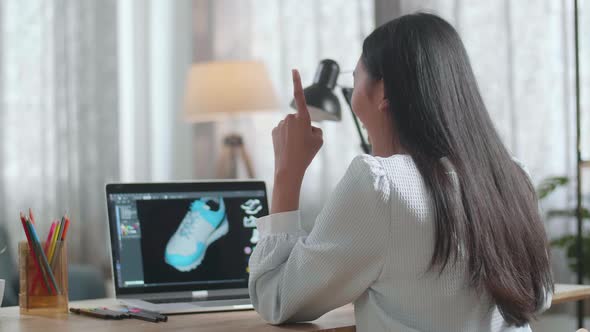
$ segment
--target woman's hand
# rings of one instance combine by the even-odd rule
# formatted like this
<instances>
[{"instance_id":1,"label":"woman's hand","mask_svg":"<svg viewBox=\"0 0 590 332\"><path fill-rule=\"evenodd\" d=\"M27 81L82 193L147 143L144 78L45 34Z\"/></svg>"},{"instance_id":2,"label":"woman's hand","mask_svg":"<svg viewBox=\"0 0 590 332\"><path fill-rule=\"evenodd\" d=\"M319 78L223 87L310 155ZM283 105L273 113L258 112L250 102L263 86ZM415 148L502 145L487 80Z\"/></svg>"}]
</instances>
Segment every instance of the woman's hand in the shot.
<instances>
[{"instance_id":1,"label":"woman's hand","mask_svg":"<svg viewBox=\"0 0 590 332\"><path fill-rule=\"evenodd\" d=\"M302 177L313 159L323 144L322 132L320 128L312 126L309 112L306 106L306 102L301 83L301 79L297 70L293 70L294 97L297 109L297 113L287 115L272 131L275 160L275 174L287 174L291 177Z\"/></svg>"},{"instance_id":2,"label":"woman's hand","mask_svg":"<svg viewBox=\"0 0 590 332\"><path fill-rule=\"evenodd\" d=\"M298 113L288 115L272 131L275 160L275 184L273 194L273 205L271 209L271 213L290 211L298 209L301 183L306 170L323 144L322 132L320 128L312 126L309 112L307 108L300 77L297 70L292 71L294 90L294 97Z\"/></svg>"}]
</instances>

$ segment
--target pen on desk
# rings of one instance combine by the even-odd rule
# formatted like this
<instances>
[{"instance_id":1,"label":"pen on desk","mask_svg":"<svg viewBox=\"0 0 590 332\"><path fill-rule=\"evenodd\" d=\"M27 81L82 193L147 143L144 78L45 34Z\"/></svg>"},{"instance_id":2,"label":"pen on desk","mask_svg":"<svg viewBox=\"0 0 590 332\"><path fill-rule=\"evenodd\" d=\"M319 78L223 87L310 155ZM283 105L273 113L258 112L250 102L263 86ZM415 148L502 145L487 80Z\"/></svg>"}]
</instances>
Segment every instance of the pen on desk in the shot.
<instances>
[{"instance_id":1,"label":"pen on desk","mask_svg":"<svg viewBox=\"0 0 590 332\"><path fill-rule=\"evenodd\" d=\"M106 319L113 319L117 320L126 318L130 317L125 313L106 309L94 308L70 308L70 312L78 314L97 318Z\"/></svg>"},{"instance_id":2,"label":"pen on desk","mask_svg":"<svg viewBox=\"0 0 590 332\"><path fill-rule=\"evenodd\" d=\"M84 309L90 311L104 315L105 315L106 318L111 319L120 320L118 319L130 318L128 317L130 316L125 313L110 310L106 309L96 308L92 308L88 309Z\"/></svg>"},{"instance_id":3,"label":"pen on desk","mask_svg":"<svg viewBox=\"0 0 590 332\"><path fill-rule=\"evenodd\" d=\"M114 310L110 310L110 309L106 307L98 308L106 313L116 316L121 319L124 318L130 318L128 312L124 311Z\"/></svg>"},{"instance_id":4,"label":"pen on desk","mask_svg":"<svg viewBox=\"0 0 590 332\"><path fill-rule=\"evenodd\" d=\"M70 312L78 314L97 318L108 319L110 315L109 315L91 310L87 309L70 308Z\"/></svg>"},{"instance_id":5,"label":"pen on desk","mask_svg":"<svg viewBox=\"0 0 590 332\"><path fill-rule=\"evenodd\" d=\"M168 317L157 312L149 311L137 308L128 307L124 309L128 314L131 318L135 318L139 319L146 320L153 322L161 322L159 321L166 322Z\"/></svg>"},{"instance_id":6,"label":"pen on desk","mask_svg":"<svg viewBox=\"0 0 590 332\"><path fill-rule=\"evenodd\" d=\"M157 317L153 315L146 313L140 312L128 311L128 315L132 318L148 321L156 323L160 321L161 320Z\"/></svg>"},{"instance_id":7,"label":"pen on desk","mask_svg":"<svg viewBox=\"0 0 590 332\"><path fill-rule=\"evenodd\" d=\"M146 310L144 309L134 308L130 308L129 311L136 312L141 312L152 315L159 319L161 321L166 322L168 318L167 316L162 314L158 312Z\"/></svg>"}]
</instances>

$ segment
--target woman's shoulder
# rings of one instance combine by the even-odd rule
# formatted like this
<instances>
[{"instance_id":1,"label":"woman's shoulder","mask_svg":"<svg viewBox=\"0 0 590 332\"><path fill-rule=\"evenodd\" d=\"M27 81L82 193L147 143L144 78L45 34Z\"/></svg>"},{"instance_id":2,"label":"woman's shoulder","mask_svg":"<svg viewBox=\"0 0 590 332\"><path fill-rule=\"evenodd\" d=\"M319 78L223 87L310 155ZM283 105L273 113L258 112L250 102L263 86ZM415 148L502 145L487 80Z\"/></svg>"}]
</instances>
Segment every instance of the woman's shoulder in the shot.
<instances>
[{"instance_id":1,"label":"woman's shoulder","mask_svg":"<svg viewBox=\"0 0 590 332\"><path fill-rule=\"evenodd\" d=\"M379 161L373 156L367 154L363 154L355 157L351 162L340 183L340 185L346 187L345 191L353 192L360 194L368 194L375 191L385 193L387 197L389 192L389 187L385 178L385 170Z\"/></svg>"},{"instance_id":2,"label":"woman's shoulder","mask_svg":"<svg viewBox=\"0 0 590 332\"><path fill-rule=\"evenodd\" d=\"M366 154L357 156L353 161L351 165L358 164L357 169L366 171L375 176L385 176L394 181L404 178L411 177L411 178L420 177L420 174L411 156L406 154L397 154L387 157L378 157Z\"/></svg>"},{"instance_id":3,"label":"woman's shoulder","mask_svg":"<svg viewBox=\"0 0 590 332\"><path fill-rule=\"evenodd\" d=\"M374 189L388 192L392 189L395 190L417 186L422 186L422 178L410 155L406 155L398 154L387 157L378 157L366 154L362 154L354 158L351 163L348 170L347 175L353 177L361 179L363 178L372 180Z\"/></svg>"},{"instance_id":4,"label":"woman's shoulder","mask_svg":"<svg viewBox=\"0 0 590 332\"><path fill-rule=\"evenodd\" d=\"M362 154L355 157L350 164L349 171L358 172L364 172L376 177L397 174L410 174L415 175L419 173L415 164L411 156L404 154L397 154L387 157L379 157L366 154Z\"/></svg>"},{"instance_id":5,"label":"woman's shoulder","mask_svg":"<svg viewBox=\"0 0 590 332\"><path fill-rule=\"evenodd\" d=\"M350 164L349 171L358 174L365 174L369 175L373 177L378 177L384 175L385 171L382 165L379 160L375 157L371 155L367 154L362 154L355 157Z\"/></svg>"}]
</instances>

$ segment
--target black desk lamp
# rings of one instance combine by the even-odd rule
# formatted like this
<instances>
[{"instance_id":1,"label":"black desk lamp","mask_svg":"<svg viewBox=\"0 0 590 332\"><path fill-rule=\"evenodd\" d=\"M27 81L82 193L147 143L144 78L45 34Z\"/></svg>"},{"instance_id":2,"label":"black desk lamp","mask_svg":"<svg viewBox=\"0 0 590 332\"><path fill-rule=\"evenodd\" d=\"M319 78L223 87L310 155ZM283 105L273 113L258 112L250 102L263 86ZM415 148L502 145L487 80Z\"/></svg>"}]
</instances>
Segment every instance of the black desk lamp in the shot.
<instances>
[{"instance_id":1,"label":"black desk lamp","mask_svg":"<svg viewBox=\"0 0 590 332\"><path fill-rule=\"evenodd\" d=\"M341 107L338 99L333 91L337 84L336 84L340 71L339 65L334 60L328 59L323 59L320 63L316 72L312 85L304 89L304 93L307 105L312 121L320 122L323 121L341 121ZM349 107L359 135L363 152L369 154L371 153L371 147L367 142L362 132L358 119L352 110L351 100L353 89L348 87L341 87L341 90ZM296 108L294 100L290 104L292 108Z\"/></svg>"}]
</instances>

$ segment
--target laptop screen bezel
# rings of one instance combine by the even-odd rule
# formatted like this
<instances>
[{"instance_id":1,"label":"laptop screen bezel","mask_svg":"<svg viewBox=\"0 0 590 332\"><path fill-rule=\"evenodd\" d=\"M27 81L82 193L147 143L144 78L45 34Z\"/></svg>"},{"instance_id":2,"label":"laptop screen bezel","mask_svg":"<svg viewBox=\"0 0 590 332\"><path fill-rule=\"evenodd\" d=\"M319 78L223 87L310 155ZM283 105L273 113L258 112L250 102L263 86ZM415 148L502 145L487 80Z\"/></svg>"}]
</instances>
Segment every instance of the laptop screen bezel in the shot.
<instances>
[{"instance_id":1,"label":"laptop screen bezel","mask_svg":"<svg viewBox=\"0 0 590 332\"><path fill-rule=\"evenodd\" d=\"M248 180L244 181L236 180L216 180L211 181L172 182L158 183L112 183L106 184L106 200L107 216L109 227L109 239L111 259L111 270L115 288L115 295L147 294L190 291L209 290L240 289L247 289L248 285L248 281L241 282L204 284L171 285L136 287L120 287L116 269L115 250L118 246L118 241L116 219L112 212L112 203L109 198L111 194L142 193L192 192L211 191L264 191L264 203L269 210L265 181Z\"/></svg>"}]
</instances>

